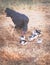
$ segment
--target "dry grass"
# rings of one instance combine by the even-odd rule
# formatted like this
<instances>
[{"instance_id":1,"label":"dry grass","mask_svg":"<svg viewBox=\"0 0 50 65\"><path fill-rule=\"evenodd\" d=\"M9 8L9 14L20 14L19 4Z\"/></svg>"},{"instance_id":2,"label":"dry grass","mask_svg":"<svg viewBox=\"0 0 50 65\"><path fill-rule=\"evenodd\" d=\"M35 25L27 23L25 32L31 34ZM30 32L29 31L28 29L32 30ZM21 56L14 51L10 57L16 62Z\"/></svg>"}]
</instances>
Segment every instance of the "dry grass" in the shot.
<instances>
[{"instance_id":1,"label":"dry grass","mask_svg":"<svg viewBox=\"0 0 50 65\"><path fill-rule=\"evenodd\" d=\"M10 5L9 3L6 7L6 5L9 1L3 0L7 2L7 3L2 5L2 3L6 3L4 2L1 3L0 1L1 5L1 11L2 11L3 8L3 11L4 11L7 6L8 7L14 9L14 10L27 15L28 16L30 20L29 21L28 27L28 31L26 35L27 39L28 37L31 33L32 30L34 30L34 27L39 29L43 32L41 37L43 40L41 44L37 44L37 41L35 40L31 41L33 42L28 42L28 44L24 46L19 43L19 37L21 34L20 35L20 30L18 30L14 29L14 25L10 17L6 17L6 16L5 12L3 16L3 13L4 12L0 12L2 13L2 15L0 15L0 27L1 25L0 30L0 65L4 65L2 64L7 65L50 65L50 5L42 4L37 4L32 6L28 5L30 6L22 4L21 3L21 7L20 4L17 8L16 4L12 4L17 2L16 1L12 1L12 3L10 2ZM11 22L11 26L10 24Z\"/></svg>"}]
</instances>

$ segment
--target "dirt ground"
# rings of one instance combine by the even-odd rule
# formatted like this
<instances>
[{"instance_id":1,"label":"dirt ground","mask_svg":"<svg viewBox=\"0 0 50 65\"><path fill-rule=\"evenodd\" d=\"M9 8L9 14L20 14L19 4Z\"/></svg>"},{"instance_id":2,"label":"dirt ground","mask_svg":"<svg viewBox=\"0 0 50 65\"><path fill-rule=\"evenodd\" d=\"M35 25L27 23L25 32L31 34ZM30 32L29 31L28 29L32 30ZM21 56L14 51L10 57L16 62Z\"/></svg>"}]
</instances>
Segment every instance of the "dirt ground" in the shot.
<instances>
[{"instance_id":1,"label":"dirt ground","mask_svg":"<svg viewBox=\"0 0 50 65\"><path fill-rule=\"evenodd\" d=\"M11 18L10 17L6 17L6 15L0 15L0 65L50 65L50 5L37 5L39 6L34 6L33 9L30 10L26 9L22 9L16 10L14 7L14 10L18 11L18 12L26 14L29 18L28 30L26 34L26 38L28 42L28 44L26 45L22 45L19 43L19 39L20 35L21 35L20 30L14 29L14 25ZM28 37L34 29L34 28L39 29L43 32L42 33L40 37L42 39L42 43L40 44L37 43L37 40L38 38L30 42L29 42L27 38L28 38Z\"/></svg>"}]
</instances>

